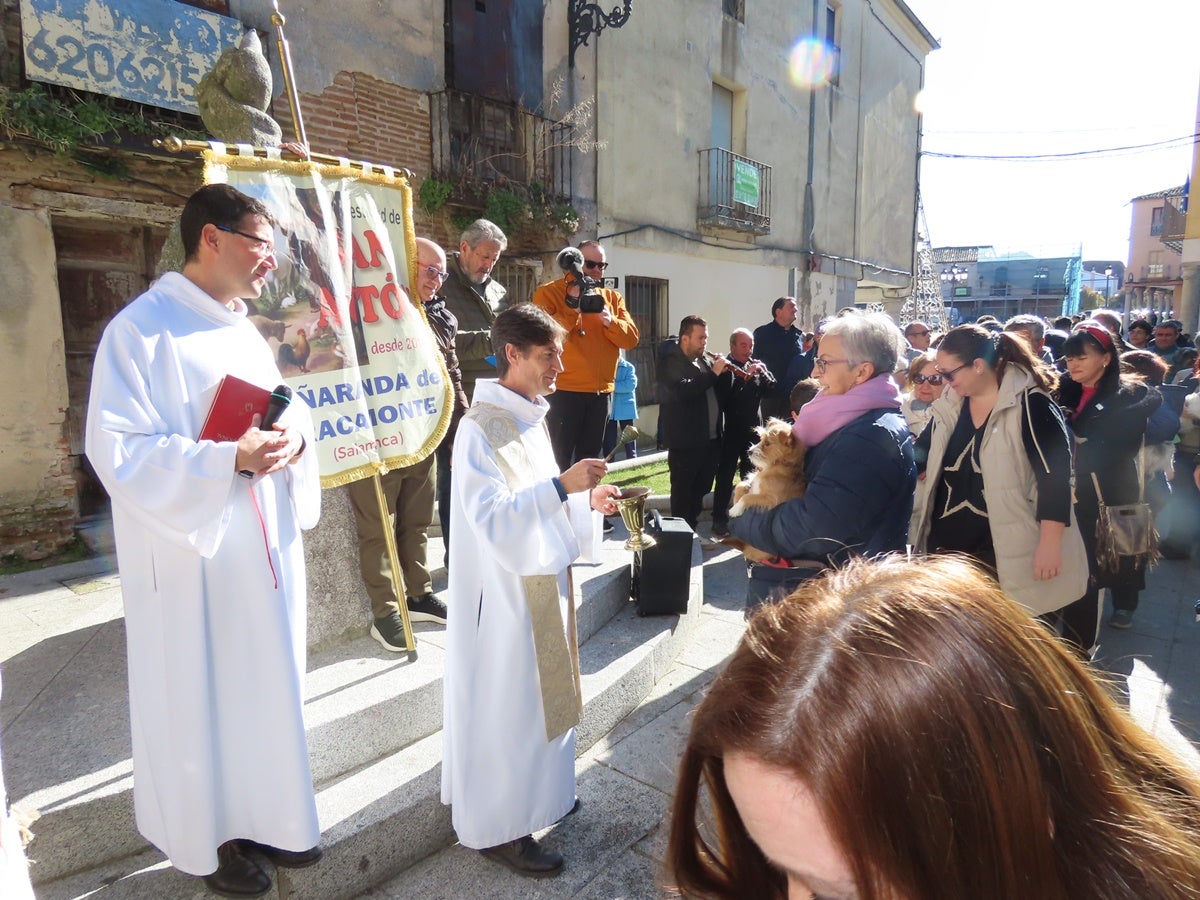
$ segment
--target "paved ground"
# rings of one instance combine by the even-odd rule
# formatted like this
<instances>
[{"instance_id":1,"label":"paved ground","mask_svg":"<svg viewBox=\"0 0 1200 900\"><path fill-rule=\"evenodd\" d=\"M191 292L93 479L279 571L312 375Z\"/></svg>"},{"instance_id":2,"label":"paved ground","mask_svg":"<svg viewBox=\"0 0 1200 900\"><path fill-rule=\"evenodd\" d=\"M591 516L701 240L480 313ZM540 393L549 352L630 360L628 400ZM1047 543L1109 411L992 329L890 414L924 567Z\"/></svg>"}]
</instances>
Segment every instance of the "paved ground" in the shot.
<instances>
[{"instance_id":1,"label":"paved ground","mask_svg":"<svg viewBox=\"0 0 1200 900\"><path fill-rule=\"evenodd\" d=\"M741 636L745 578L740 556L726 552L705 555L705 610L690 645L644 703L579 761L579 794L584 804L580 812L549 831L544 837L567 857L568 866L560 878L543 882L523 879L461 847L450 847L365 895L374 898L533 898L576 897L609 900L660 897L659 863L676 761L692 709ZM1134 717L1200 769L1200 625L1194 621L1193 600L1200 593L1199 564L1188 562L1165 562L1152 572L1132 629L1125 632L1103 627L1099 664L1131 706ZM0 578L0 664L31 653L57 660L60 667L73 655L85 651L99 624L108 622L118 601L116 575L103 572L94 562ZM19 728L19 710L36 696L38 685L17 679L6 683L0 725ZM78 644L41 648L37 634L68 614ZM46 658L47 674L58 669Z\"/></svg>"},{"instance_id":2,"label":"paved ground","mask_svg":"<svg viewBox=\"0 0 1200 900\"><path fill-rule=\"evenodd\" d=\"M660 868L676 758L687 733L690 712L734 646L740 633L746 574L739 555L725 553L705 557L706 616L695 639L660 690L579 762L578 792L585 805L580 812L541 835L568 859L562 876L550 881L532 881L513 874L473 852L456 846L438 853L370 893L369 897L392 900L416 896L438 898L483 897L507 900L573 897L591 900L656 900L662 896ZM1200 769L1200 625L1194 621L1193 600L1200 592L1199 565L1185 562L1165 562L1152 572L1132 629L1120 631L1103 626L1098 664L1129 703L1136 718Z\"/></svg>"}]
</instances>

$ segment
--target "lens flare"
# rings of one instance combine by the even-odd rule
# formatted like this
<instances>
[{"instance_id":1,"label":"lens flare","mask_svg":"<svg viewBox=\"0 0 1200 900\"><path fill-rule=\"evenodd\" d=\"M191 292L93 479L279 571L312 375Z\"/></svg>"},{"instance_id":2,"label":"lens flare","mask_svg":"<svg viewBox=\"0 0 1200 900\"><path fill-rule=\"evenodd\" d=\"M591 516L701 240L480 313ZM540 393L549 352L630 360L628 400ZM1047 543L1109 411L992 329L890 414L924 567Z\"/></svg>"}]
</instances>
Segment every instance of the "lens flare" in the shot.
<instances>
[{"instance_id":1,"label":"lens flare","mask_svg":"<svg viewBox=\"0 0 1200 900\"><path fill-rule=\"evenodd\" d=\"M810 36L798 41L791 52L789 67L792 83L799 87L810 87L828 83L835 72L837 61L836 55L832 48L823 41Z\"/></svg>"}]
</instances>

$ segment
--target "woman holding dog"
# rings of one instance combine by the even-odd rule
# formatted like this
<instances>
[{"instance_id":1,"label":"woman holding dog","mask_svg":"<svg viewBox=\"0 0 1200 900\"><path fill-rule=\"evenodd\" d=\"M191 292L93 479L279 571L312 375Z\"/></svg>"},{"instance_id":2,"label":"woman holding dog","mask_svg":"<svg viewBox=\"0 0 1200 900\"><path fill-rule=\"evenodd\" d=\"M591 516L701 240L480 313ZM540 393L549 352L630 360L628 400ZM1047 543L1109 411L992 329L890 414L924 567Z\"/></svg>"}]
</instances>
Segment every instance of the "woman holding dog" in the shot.
<instances>
[{"instance_id":1,"label":"woman holding dog","mask_svg":"<svg viewBox=\"0 0 1200 900\"><path fill-rule=\"evenodd\" d=\"M852 312L836 317L824 327L814 370L823 390L797 413L793 428L795 436L807 449L804 468L807 484L804 495L769 509L751 509L729 520L730 533L773 558L751 564L747 598L747 616L759 605L781 598L827 567L842 565L853 556L872 556L904 550L916 476L911 435L900 411L901 395L893 375L904 339L898 327L885 314Z\"/></svg>"},{"instance_id":2,"label":"woman holding dog","mask_svg":"<svg viewBox=\"0 0 1200 900\"><path fill-rule=\"evenodd\" d=\"M1053 614L1081 598L1087 589L1088 567L1084 544L1071 507L1071 442L1062 414L1050 394L1056 386L1056 374L1033 356L1026 341L1008 332L990 332L976 325L961 325L948 332L936 352L937 369L949 386L933 404L931 421L916 443L918 465L926 480L917 497L909 540L918 552L968 554L996 574L1003 591L1034 615Z\"/></svg>"}]
</instances>

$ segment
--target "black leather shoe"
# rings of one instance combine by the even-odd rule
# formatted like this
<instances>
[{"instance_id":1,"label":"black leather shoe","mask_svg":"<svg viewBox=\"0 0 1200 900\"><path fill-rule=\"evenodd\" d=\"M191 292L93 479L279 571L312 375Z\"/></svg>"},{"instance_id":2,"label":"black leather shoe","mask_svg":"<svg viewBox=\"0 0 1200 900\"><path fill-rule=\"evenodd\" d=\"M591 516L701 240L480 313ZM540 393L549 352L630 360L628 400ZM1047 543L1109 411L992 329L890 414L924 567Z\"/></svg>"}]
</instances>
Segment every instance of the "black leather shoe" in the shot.
<instances>
[{"instance_id":1,"label":"black leather shoe","mask_svg":"<svg viewBox=\"0 0 1200 900\"><path fill-rule=\"evenodd\" d=\"M484 855L507 866L519 874L529 877L553 877L561 872L563 865L563 858L560 853L544 848L531 834L515 840L479 851Z\"/></svg>"},{"instance_id":2,"label":"black leather shoe","mask_svg":"<svg viewBox=\"0 0 1200 900\"><path fill-rule=\"evenodd\" d=\"M235 898L254 898L262 896L270 890L272 883L270 878L256 862L244 853L238 841L229 841L218 847L218 869L213 873L204 877L204 881L209 890L221 896Z\"/></svg>"},{"instance_id":3,"label":"black leather shoe","mask_svg":"<svg viewBox=\"0 0 1200 900\"><path fill-rule=\"evenodd\" d=\"M323 857L323 850L319 845L304 851L289 851L251 841L244 841L243 843L255 849L262 854L276 866L286 868L304 868L315 864Z\"/></svg>"}]
</instances>

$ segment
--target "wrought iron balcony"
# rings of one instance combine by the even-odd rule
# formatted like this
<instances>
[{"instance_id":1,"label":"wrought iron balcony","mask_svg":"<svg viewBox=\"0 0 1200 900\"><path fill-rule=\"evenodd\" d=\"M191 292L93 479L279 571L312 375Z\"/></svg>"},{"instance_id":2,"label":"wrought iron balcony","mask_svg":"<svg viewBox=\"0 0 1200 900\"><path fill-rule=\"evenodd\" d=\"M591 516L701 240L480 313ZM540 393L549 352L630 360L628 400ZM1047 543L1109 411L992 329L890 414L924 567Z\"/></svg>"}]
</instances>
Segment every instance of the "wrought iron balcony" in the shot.
<instances>
[{"instance_id":1,"label":"wrought iron balcony","mask_svg":"<svg viewBox=\"0 0 1200 900\"><path fill-rule=\"evenodd\" d=\"M1182 277L1182 266L1174 264L1151 264L1140 267L1140 277L1135 280L1142 282L1156 282L1176 280Z\"/></svg>"},{"instance_id":2,"label":"wrought iron balcony","mask_svg":"<svg viewBox=\"0 0 1200 900\"><path fill-rule=\"evenodd\" d=\"M509 183L520 185L540 185L545 193L568 202L571 198L572 172L572 125L555 122L514 104L452 90L431 94L430 103L433 172L461 186L462 193L468 193L482 186Z\"/></svg>"},{"instance_id":3,"label":"wrought iron balcony","mask_svg":"<svg viewBox=\"0 0 1200 900\"><path fill-rule=\"evenodd\" d=\"M757 234L770 233L771 166L733 153L727 149L710 148L699 151L699 192L698 221L700 225L732 229Z\"/></svg>"},{"instance_id":4,"label":"wrought iron balcony","mask_svg":"<svg viewBox=\"0 0 1200 900\"><path fill-rule=\"evenodd\" d=\"M1162 220L1158 238L1163 242L1183 240L1185 235L1187 215L1185 203L1187 197L1165 197Z\"/></svg>"}]
</instances>

